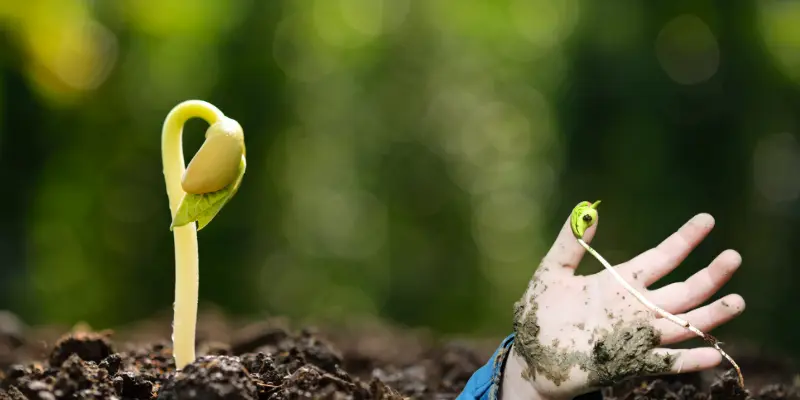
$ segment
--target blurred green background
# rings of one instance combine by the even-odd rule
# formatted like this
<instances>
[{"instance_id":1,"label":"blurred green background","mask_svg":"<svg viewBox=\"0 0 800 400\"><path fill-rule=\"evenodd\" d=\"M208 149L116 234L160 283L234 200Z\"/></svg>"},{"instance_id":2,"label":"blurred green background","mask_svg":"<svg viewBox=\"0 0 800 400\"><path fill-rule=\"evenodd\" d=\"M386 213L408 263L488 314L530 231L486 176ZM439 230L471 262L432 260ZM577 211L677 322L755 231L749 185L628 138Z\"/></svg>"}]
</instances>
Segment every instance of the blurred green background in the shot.
<instances>
[{"instance_id":1,"label":"blurred green background","mask_svg":"<svg viewBox=\"0 0 800 400\"><path fill-rule=\"evenodd\" d=\"M686 1L490 0L121 0L117 1L1 0L0 5L0 211L0 307L18 312L28 323L86 323L111 327L171 309L174 271L169 211L161 167L160 131L164 116L180 101L196 98L211 102L244 126L249 168L238 195L200 236L201 301L241 316L280 315L338 320L350 316L375 316L440 332L503 336L509 332L512 306L573 206L581 200L603 199L601 228L594 244L609 261L620 263L658 243L698 211L716 216L717 229L663 284L686 278L728 247L741 251L744 266L719 294L741 293L748 303L746 314L716 331L727 341L742 340L800 356L799 330L800 184L800 1ZM201 145L206 124L195 119L186 128L185 144L188 157ZM579 270L584 274L602 267L588 256Z\"/></svg>"}]
</instances>

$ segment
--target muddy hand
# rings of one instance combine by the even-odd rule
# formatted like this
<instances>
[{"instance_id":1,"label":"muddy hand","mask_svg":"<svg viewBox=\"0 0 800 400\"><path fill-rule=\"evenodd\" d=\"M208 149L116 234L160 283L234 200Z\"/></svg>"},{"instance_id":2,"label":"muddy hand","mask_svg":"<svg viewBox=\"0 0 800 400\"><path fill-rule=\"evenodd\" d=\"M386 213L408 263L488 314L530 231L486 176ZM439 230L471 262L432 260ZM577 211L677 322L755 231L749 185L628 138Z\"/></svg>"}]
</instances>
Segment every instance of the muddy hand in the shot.
<instances>
[{"instance_id":1,"label":"muddy hand","mask_svg":"<svg viewBox=\"0 0 800 400\"><path fill-rule=\"evenodd\" d=\"M586 251L577 241L567 220L554 244L537 269L525 293L515 307L514 324L516 337L503 374L501 394L504 399L566 399L636 376L690 372L711 368L721 363L723 357L712 347L675 350L662 347L695 337L693 333L653 313L623 288L607 270L588 276L575 275L575 270ZM705 268L684 281L650 291L646 288L675 269L713 228L714 220L709 214L699 214L657 246L614 268L636 289L657 306L684 319L701 330L706 332L740 314L746 305L740 295L729 295L711 304L698 307L719 290L741 263L740 255L731 249L723 252ZM597 222L587 230L583 239L589 243L597 228Z\"/></svg>"}]
</instances>

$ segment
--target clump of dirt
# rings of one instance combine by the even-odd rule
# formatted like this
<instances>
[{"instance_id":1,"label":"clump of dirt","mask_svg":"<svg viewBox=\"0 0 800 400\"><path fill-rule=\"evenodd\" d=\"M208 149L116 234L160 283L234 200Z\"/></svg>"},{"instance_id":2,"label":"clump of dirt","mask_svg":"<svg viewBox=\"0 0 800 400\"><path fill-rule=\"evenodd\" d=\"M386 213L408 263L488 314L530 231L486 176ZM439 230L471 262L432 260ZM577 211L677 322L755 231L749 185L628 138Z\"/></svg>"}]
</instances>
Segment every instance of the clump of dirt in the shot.
<instances>
[{"instance_id":1,"label":"clump of dirt","mask_svg":"<svg viewBox=\"0 0 800 400\"><path fill-rule=\"evenodd\" d=\"M84 361L76 354L71 354L66 361L55 368L45 368L37 364L26 366L13 366L0 385L0 390L6 390L9 397L13 399L27 398L40 399L60 399L75 398L79 399L100 398L112 398L117 396L118 391L114 384L114 380L106 369L93 362Z\"/></svg>"},{"instance_id":2,"label":"clump of dirt","mask_svg":"<svg viewBox=\"0 0 800 400\"><path fill-rule=\"evenodd\" d=\"M668 354L662 355L655 354L651 350L659 345L659 336L652 326L644 319L639 319L625 326L619 320L614 326L612 330L600 333L599 338L593 345L589 363L583 366L590 371L589 380L594 386L607 386L634 376L647 375L653 375L670 371L677 357Z\"/></svg>"},{"instance_id":3,"label":"clump of dirt","mask_svg":"<svg viewBox=\"0 0 800 400\"><path fill-rule=\"evenodd\" d=\"M238 357L224 356L204 356L187 365L184 369L174 375L160 391L159 399L167 400L190 399L194 398L201 399L213 399L217 398L233 400L257 400L256 380L251 375Z\"/></svg>"},{"instance_id":4,"label":"clump of dirt","mask_svg":"<svg viewBox=\"0 0 800 400\"><path fill-rule=\"evenodd\" d=\"M741 388L737 374L732 370L730 370L721 377L721 379L713 383L710 388L710 393L712 398L739 399L746 399L749 397L749 393Z\"/></svg>"},{"instance_id":5,"label":"clump of dirt","mask_svg":"<svg viewBox=\"0 0 800 400\"><path fill-rule=\"evenodd\" d=\"M738 376L732 368L726 372L711 384L707 390L701 390L701 385L693 375L677 377L656 379L648 381L640 378L637 385L629 387L630 383L621 386L604 388L602 392L605 399L610 400L626 399L641 400L645 399L694 400L763 400L800 399L800 391L791 385L777 384L764 386L754 395L748 391L744 391L740 388Z\"/></svg>"},{"instance_id":6,"label":"clump of dirt","mask_svg":"<svg viewBox=\"0 0 800 400\"><path fill-rule=\"evenodd\" d=\"M200 314L198 359L177 373L169 344L170 319L166 318L115 333L71 332L59 338L56 328L28 329L15 333L20 342L7 349L0 348L0 399L258 399L435 399L455 399L475 370L487 362L502 338L480 341L438 341L423 332L401 329L379 324L330 327L319 332L311 329L296 331L279 322L234 323L219 316ZM721 374L722 370L657 378L640 378L603 389L602 394L606 399L640 400L645 399L800 399L797 386L792 381L798 370L790 364L771 363L766 358L742 358L741 365L752 386L750 394L737 391L735 374ZM613 346L623 333L610 333L602 346ZM56 344L51 348L42 348L42 342Z\"/></svg>"},{"instance_id":7,"label":"clump of dirt","mask_svg":"<svg viewBox=\"0 0 800 400\"><path fill-rule=\"evenodd\" d=\"M50 354L49 363L56 366L64 362L73 354L77 354L81 360L99 362L115 352L114 351L108 337L111 333L107 331L98 333L86 332L79 332L65 336L58 341L55 346L55 350Z\"/></svg>"}]
</instances>

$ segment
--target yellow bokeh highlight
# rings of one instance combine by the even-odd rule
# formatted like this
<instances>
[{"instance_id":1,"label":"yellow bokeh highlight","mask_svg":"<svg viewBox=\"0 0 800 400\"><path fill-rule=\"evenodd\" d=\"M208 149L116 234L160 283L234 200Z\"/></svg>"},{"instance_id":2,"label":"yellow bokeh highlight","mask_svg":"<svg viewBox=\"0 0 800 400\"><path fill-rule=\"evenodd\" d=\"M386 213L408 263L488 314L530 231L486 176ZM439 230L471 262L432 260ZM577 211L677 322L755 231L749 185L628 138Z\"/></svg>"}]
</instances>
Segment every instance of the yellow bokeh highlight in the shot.
<instances>
[{"instance_id":1,"label":"yellow bokeh highlight","mask_svg":"<svg viewBox=\"0 0 800 400\"><path fill-rule=\"evenodd\" d=\"M765 47L774 60L777 67L782 73L796 83L800 83L800 34L800 3L795 2L770 0L757 3L759 27Z\"/></svg>"},{"instance_id":2,"label":"yellow bokeh highlight","mask_svg":"<svg viewBox=\"0 0 800 400\"><path fill-rule=\"evenodd\" d=\"M117 39L111 31L92 17L89 3L84 1L33 0L25 2L5 2L4 6L0 6L0 20L10 27L12 34L19 42L26 55L26 74L41 93L52 100L61 101L68 101L83 92L95 89L105 81L115 64L118 50Z\"/></svg>"}]
</instances>

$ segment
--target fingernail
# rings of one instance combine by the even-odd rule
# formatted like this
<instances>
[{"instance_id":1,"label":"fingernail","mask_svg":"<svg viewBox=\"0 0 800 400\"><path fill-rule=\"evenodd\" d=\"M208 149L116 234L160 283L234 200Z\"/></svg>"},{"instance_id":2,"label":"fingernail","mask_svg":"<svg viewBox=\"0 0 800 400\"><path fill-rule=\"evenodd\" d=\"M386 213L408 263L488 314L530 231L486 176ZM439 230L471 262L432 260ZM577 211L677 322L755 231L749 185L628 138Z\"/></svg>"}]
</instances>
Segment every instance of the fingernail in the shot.
<instances>
[{"instance_id":1,"label":"fingernail","mask_svg":"<svg viewBox=\"0 0 800 400\"><path fill-rule=\"evenodd\" d=\"M690 223L695 225L702 226L706 228L711 228L714 224L714 219L711 215L706 213L702 213L695 216L690 220Z\"/></svg>"}]
</instances>

